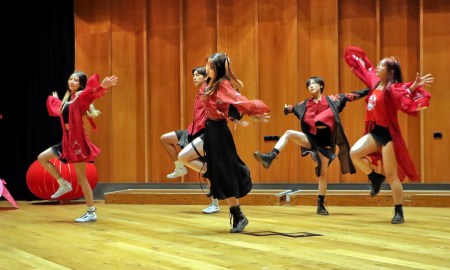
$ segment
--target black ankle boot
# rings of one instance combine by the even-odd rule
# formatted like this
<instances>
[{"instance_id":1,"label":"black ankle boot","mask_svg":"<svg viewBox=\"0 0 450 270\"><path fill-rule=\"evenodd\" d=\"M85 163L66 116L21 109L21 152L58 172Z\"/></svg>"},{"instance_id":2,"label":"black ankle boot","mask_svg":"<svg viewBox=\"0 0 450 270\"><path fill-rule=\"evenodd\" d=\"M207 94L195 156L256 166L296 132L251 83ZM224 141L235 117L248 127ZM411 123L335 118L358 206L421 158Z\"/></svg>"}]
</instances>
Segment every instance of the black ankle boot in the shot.
<instances>
[{"instance_id":1,"label":"black ankle boot","mask_svg":"<svg viewBox=\"0 0 450 270\"><path fill-rule=\"evenodd\" d=\"M393 218L391 222L393 224L399 224L404 223L404 216L403 212L402 205L396 205L395 208L395 213Z\"/></svg>"},{"instance_id":2,"label":"black ankle boot","mask_svg":"<svg viewBox=\"0 0 450 270\"><path fill-rule=\"evenodd\" d=\"M329 213L325 207L323 201L320 199L318 199L317 212L318 215L329 215Z\"/></svg>"},{"instance_id":3,"label":"black ankle boot","mask_svg":"<svg viewBox=\"0 0 450 270\"><path fill-rule=\"evenodd\" d=\"M231 218L232 220L232 229L230 229L230 233L239 233L243 231L245 227L249 222L248 220L242 212L239 205L235 206L230 207L230 225L231 223Z\"/></svg>"},{"instance_id":4,"label":"black ankle boot","mask_svg":"<svg viewBox=\"0 0 450 270\"><path fill-rule=\"evenodd\" d=\"M264 168L268 169L270 166L273 160L275 159L276 155L274 152L264 153L254 152L254 158L263 165Z\"/></svg>"},{"instance_id":5,"label":"black ankle boot","mask_svg":"<svg viewBox=\"0 0 450 270\"><path fill-rule=\"evenodd\" d=\"M371 183L372 188L370 194L371 197L375 197L379 192L382 184L385 180L385 176L374 171L368 175L368 177Z\"/></svg>"}]
</instances>

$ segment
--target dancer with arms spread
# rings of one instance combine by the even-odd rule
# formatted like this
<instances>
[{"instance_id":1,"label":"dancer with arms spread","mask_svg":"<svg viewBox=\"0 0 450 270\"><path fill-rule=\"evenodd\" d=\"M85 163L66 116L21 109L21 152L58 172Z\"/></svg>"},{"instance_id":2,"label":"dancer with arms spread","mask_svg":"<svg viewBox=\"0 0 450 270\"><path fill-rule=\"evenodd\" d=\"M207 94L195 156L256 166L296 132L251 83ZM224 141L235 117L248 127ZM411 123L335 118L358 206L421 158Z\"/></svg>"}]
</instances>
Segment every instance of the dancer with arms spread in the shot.
<instances>
[{"instance_id":1,"label":"dancer with arms spread","mask_svg":"<svg viewBox=\"0 0 450 270\"><path fill-rule=\"evenodd\" d=\"M93 162L100 151L89 139L83 125L83 117L87 117L91 124L96 128L92 118L98 116L100 112L96 110L92 103L96 99L101 97L107 92L107 88L117 85L118 79L115 75L106 78L100 83L98 74L95 74L88 79L86 75L81 71L75 71L68 79L68 89L62 101L58 97L55 91L47 100L47 108L50 115L59 117L63 131L62 142L47 149L38 156L38 161L57 181L59 185L58 190L50 197L56 199L72 190L72 184L64 179L56 168L50 161L53 158L57 158L64 162L73 163L75 168L78 182L82 188L83 193L87 206L87 212L79 218L75 219L76 222L92 222L97 220L96 209L94 205L93 194L86 175L86 162Z\"/></svg>"},{"instance_id":2,"label":"dancer with arms spread","mask_svg":"<svg viewBox=\"0 0 450 270\"><path fill-rule=\"evenodd\" d=\"M392 224L404 223L404 215L402 206L403 198L403 189L402 182L406 176L412 181L419 180L414 164L411 159L401 133L397 115L399 110L411 115L416 115L417 111L429 107L430 93L423 89L423 85L430 85L435 79L429 74L422 76L417 73L415 82L402 83L402 75L399 61L393 57L387 57L382 59L375 69L362 49L354 46L350 46L345 49L345 61L351 68L354 74L371 89L366 99L366 125L365 129L366 134L362 137L352 146L350 154L353 161L367 176L372 185L371 196L375 196L379 193L381 186L385 179L389 181L395 206L394 216L391 221ZM372 164L378 164L378 160L382 162L385 175L378 173L372 168Z\"/></svg>"},{"instance_id":3,"label":"dancer with arms spread","mask_svg":"<svg viewBox=\"0 0 450 270\"><path fill-rule=\"evenodd\" d=\"M340 162L342 173L356 173L355 168L351 161L349 154L350 147L344 132L339 115L344 108L347 101L355 101L367 95L369 89L362 90L349 93L344 93L333 95L323 95L325 84L324 80L319 77L309 77L306 82L306 88L310 92L311 97L294 105L285 106L284 111L286 115L290 113L295 114L300 121L302 132L294 130L287 130L278 141L272 151L268 153L263 153L255 152L254 157L258 161L267 169L275 158L284 148L290 140L301 147L302 157L310 154L317 165L315 169L315 173L318 179L318 193L317 214L322 215L330 215L324 204L327 189L328 177L328 168L331 163L336 157L335 152L337 145L339 149L338 157Z\"/></svg>"}]
</instances>

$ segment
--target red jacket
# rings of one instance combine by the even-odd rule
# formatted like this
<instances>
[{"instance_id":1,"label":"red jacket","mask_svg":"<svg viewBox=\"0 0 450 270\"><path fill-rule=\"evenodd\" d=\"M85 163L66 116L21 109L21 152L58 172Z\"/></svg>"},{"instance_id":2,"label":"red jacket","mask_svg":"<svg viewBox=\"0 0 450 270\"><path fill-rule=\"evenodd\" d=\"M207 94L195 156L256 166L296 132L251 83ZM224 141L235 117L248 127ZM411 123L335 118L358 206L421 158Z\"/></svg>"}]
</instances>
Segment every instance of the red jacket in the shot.
<instances>
[{"instance_id":1,"label":"red jacket","mask_svg":"<svg viewBox=\"0 0 450 270\"><path fill-rule=\"evenodd\" d=\"M416 88L414 92L410 92L409 87L413 84L411 83L400 83L392 84L384 90L385 108L387 116L388 128L394 144L394 149L398 166L398 176L402 182L406 175L409 179L414 181L419 179L414 164L409 155L406 145L402 136L397 116L398 110L411 115L417 115L418 110L428 107L431 96L432 95L421 87ZM351 46L345 49L345 62L352 68L352 72L371 89L366 98L366 104L374 89L379 85L380 78L375 73L376 71L362 49ZM366 120L366 133L370 132L373 128L374 123ZM382 158L381 153L378 152L371 155L375 162Z\"/></svg>"},{"instance_id":2,"label":"red jacket","mask_svg":"<svg viewBox=\"0 0 450 270\"><path fill-rule=\"evenodd\" d=\"M95 74L90 77L84 90L77 93L71 97L69 109L69 130L66 132L63 118L60 110L61 102L58 98L51 96L48 97L47 102L47 108L50 116L55 116L60 117L61 125L63 130L62 145L62 153L61 158L66 160L70 163L88 162L94 160L101 150L93 144L91 142L83 125L83 118L91 103L96 99L103 96L106 93L107 89L100 86L98 74ZM89 120L95 129L95 126L91 118Z\"/></svg>"},{"instance_id":3,"label":"red jacket","mask_svg":"<svg viewBox=\"0 0 450 270\"><path fill-rule=\"evenodd\" d=\"M211 95L206 96L203 101L205 110L206 118L213 120L229 120L228 114L230 105L235 106L239 112L248 115L259 115L270 111L269 107L263 102L260 100L249 100L233 88L229 80L225 80L220 83L218 90Z\"/></svg>"},{"instance_id":4,"label":"red jacket","mask_svg":"<svg viewBox=\"0 0 450 270\"><path fill-rule=\"evenodd\" d=\"M201 130L205 128L206 120L205 110L203 104L202 100L202 96L203 92L207 85L208 84L205 84L198 90L194 105L194 109L193 120L189 125L187 129L189 135L194 135Z\"/></svg>"}]
</instances>

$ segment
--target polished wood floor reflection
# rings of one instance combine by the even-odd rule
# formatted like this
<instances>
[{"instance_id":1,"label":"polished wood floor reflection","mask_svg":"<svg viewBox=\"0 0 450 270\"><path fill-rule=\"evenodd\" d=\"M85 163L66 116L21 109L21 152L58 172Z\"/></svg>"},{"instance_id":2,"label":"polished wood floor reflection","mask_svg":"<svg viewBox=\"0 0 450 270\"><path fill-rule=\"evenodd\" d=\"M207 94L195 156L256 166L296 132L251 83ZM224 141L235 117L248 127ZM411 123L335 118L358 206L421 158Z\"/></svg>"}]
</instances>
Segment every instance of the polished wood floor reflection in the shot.
<instances>
[{"instance_id":1,"label":"polished wood floor reflection","mask_svg":"<svg viewBox=\"0 0 450 270\"><path fill-rule=\"evenodd\" d=\"M60 204L41 202L19 202L20 209L14 209L5 201L0 201L0 269L46 269L201 269L420 269L450 269L450 208L405 207L406 223L398 225L389 224L393 214L392 207L329 206L330 216L316 216L314 206L242 206L250 222L245 231L249 233L260 234L269 231L285 234L260 236L229 233L229 216L226 206L221 205L221 212L210 215L201 214L201 209L206 205L155 205L133 204L106 204L102 201L97 202L98 221L94 223L78 224L72 221L86 210L83 202ZM292 237L305 235L305 233L319 234L322 236Z\"/></svg>"}]
</instances>

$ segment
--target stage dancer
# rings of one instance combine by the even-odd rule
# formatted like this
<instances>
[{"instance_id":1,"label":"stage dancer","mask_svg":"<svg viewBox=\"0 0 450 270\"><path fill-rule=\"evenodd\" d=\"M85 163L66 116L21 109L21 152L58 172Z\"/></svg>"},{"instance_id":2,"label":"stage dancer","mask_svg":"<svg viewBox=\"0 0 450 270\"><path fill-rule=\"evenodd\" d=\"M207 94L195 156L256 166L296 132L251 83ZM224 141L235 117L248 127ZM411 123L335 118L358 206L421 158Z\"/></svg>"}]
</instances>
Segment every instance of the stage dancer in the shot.
<instances>
[{"instance_id":1,"label":"stage dancer","mask_svg":"<svg viewBox=\"0 0 450 270\"><path fill-rule=\"evenodd\" d=\"M197 154L198 151L203 151L202 145L203 145L202 137L206 121L204 109L201 98L201 96L206 86L205 82L207 77L205 66L199 66L192 69L193 82L197 89L197 93L194 106L193 120L185 130L176 130L162 135L160 138L163 147L169 155L175 164L175 168L173 172L167 175L167 178L172 179L183 176L187 174L187 169L184 165L191 164L196 168L200 165L200 170L194 170L200 172L201 168L205 168L203 172L207 169L203 165L204 161L201 156L201 154ZM211 201L209 205L201 211L206 214L216 213L220 211L218 200L211 196L208 196ZM209 188L210 182L205 174L204 178ZM195 144L191 144L197 137L198 139ZM178 153L177 144L181 149L180 153ZM197 144L197 148L193 147ZM185 160L189 158L189 162Z\"/></svg>"},{"instance_id":2,"label":"stage dancer","mask_svg":"<svg viewBox=\"0 0 450 270\"><path fill-rule=\"evenodd\" d=\"M211 184L206 171L207 167L205 162L206 160L205 153L203 147L203 134L195 139L182 149L178 155L178 160L182 162L186 166L202 175L206 182L209 190L211 189ZM228 120L233 122L236 128L237 125L245 126L249 125L247 121L241 121L243 115L238 112L236 108L232 105L230 105L228 113ZM210 214L215 213L220 211L219 205L219 201L212 196L211 192L208 192L207 197L211 198L211 203L201 211L206 214Z\"/></svg>"},{"instance_id":3,"label":"stage dancer","mask_svg":"<svg viewBox=\"0 0 450 270\"><path fill-rule=\"evenodd\" d=\"M402 182L406 176L412 181L419 180L414 164L411 159L402 136L397 116L399 110L411 115L416 115L418 111L429 106L430 93L423 89L423 85L430 85L435 79L429 74L422 76L417 73L415 82L402 83L402 75L399 61L393 57L387 57L382 59L375 69L361 48L351 46L345 49L345 61L351 68L354 74L369 87L370 91L366 99L366 134L362 137L352 146L350 154L353 161L368 177L372 187L370 195L375 197L379 192L382 184L386 177L390 185L395 206L394 215L391 221L392 224L399 224L404 222L404 215L402 206L403 198L403 189ZM381 160L385 175L375 171L371 165L376 163Z\"/></svg>"},{"instance_id":4,"label":"stage dancer","mask_svg":"<svg viewBox=\"0 0 450 270\"><path fill-rule=\"evenodd\" d=\"M271 152L266 153L254 152L255 159L261 163L265 169L269 168L272 162L283 149L290 140L300 146L302 157L310 154L317 165L315 169L315 173L318 179L318 193L317 214L322 215L330 215L324 204L327 189L328 177L328 167L335 158L336 145L339 149L338 156L343 174L356 172L355 168L351 161L349 154L350 147L344 132L339 115L344 108L347 101L355 101L367 95L369 89L362 90L349 93L344 93L332 95L322 95L326 84L322 78L313 76L307 79L306 83L306 87L312 96L294 105L285 106L284 111L285 115L290 113L294 113L300 121L302 132L294 130L287 130L278 141Z\"/></svg>"},{"instance_id":5,"label":"stage dancer","mask_svg":"<svg viewBox=\"0 0 450 270\"><path fill-rule=\"evenodd\" d=\"M59 183L59 188L50 198L56 199L72 190L72 184L64 179L56 168L50 161L53 158L57 158L66 163L73 163L75 168L78 182L82 188L83 193L87 206L87 211L84 215L74 220L77 222L93 222L97 220L96 209L94 205L93 193L88 181L86 174L86 162L93 162L95 158L101 150L93 144L88 137L83 125L83 117L87 117L95 129L95 125L92 118L97 117L100 113L92 104L94 100L101 97L106 93L108 88L117 84L118 79L115 75L108 77L105 77L100 84L98 74L92 75L88 80L86 75L81 71L76 71L68 78L68 89L62 101L58 97L55 91L47 100L47 108L50 115L59 117L63 131L62 142L49 148L41 153L38 157L39 162L55 179Z\"/></svg>"},{"instance_id":6,"label":"stage dancer","mask_svg":"<svg viewBox=\"0 0 450 270\"><path fill-rule=\"evenodd\" d=\"M211 182L211 194L216 198L226 201L230 208L230 214L232 218L232 224L231 233L241 233L248 224L248 220L242 211L238 199L244 197L250 192L252 185L249 169L238 155L232 135L227 124L229 108L231 104L241 113L252 116L256 120L268 120L269 107L260 100L249 100L233 87L243 87L242 83L231 70L229 57L224 52L219 52L211 55L207 58L206 65L206 70L208 75L207 84L208 85L203 94L203 102L207 119L204 137L204 150L206 154L207 170L208 176Z\"/></svg>"},{"instance_id":7,"label":"stage dancer","mask_svg":"<svg viewBox=\"0 0 450 270\"><path fill-rule=\"evenodd\" d=\"M179 159L178 161L178 152L177 145L182 149L186 146L193 140L203 134L206 120L203 105L200 97L203 91L206 86L205 83L207 76L205 67L199 66L192 70L193 81L195 86L196 86L197 92L196 98L194 104L193 120L185 130L177 130L163 134L160 138L161 144L175 164L175 168L173 172L167 175L167 178L172 179L183 176L187 174L187 169Z\"/></svg>"}]
</instances>

